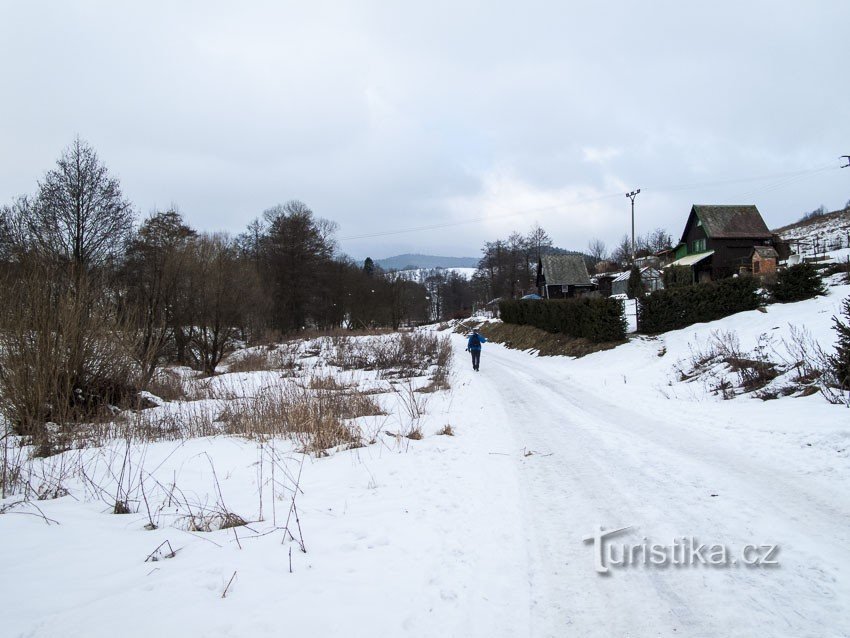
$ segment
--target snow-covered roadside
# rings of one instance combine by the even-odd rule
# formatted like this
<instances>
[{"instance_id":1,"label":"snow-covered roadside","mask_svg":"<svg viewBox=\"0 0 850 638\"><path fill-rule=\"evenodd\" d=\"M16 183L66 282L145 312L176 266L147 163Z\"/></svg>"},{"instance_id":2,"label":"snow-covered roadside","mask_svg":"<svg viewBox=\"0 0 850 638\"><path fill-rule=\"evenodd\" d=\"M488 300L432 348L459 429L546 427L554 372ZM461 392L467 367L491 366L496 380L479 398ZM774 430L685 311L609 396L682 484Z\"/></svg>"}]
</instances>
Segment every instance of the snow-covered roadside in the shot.
<instances>
[{"instance_id":1,"label":"snow-covered roadside","mask_svg":"<svg viewBox=\"0 0 850 638\"><path fill-rule=\"evenodd\" d=\"M423 440L387 435L405 430L403 406L388 404L388 416L372 418L375 443L320 458L298 454L290 441L257 442L226 436L138 444L130 449L132 474L146 477L146 494L159 527L149 531L147 507L125 515L112 514L112 491L126 448L121 442L50 458L44 473L60 472L60 465L82 467L91 481L67 478L68 496L17 507L0 516L0 552L3 635L21 636L279 635L283 633L330 636L412 635L518 635L528 624L527 558L520 520L514 515L519 497L515 467L498 453L515 447L504 418L495 427L480 416L478 398L460 402L447 392L428 393L427 413L421 420ZM186 517L169 506L169 490L199 509L225 509L246 519L249 525L209 532L188 531ZM218 376L211 394L260 389L269 371ZM289 514L295 481L298 520ZM112 485L108 493L99 495L93 485ZM456 436L436 434L450 424ZM297 538L291 539L282 529L287 523ZM470 383L462 373L456 383ZM212 398L194 403L215 404ZM278 475L272 477L272 457Z\"/></svg>"}]
</instances>

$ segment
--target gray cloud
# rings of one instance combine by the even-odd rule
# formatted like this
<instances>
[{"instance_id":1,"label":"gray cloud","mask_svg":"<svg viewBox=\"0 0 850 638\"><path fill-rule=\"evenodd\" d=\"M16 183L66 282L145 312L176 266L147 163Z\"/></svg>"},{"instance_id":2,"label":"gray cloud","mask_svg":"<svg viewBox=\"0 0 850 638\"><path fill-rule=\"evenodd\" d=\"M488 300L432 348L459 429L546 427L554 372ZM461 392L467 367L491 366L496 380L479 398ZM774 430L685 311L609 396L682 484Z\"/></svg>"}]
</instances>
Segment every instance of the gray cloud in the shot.
<instances>
[{"instance_id":1,"label":"gray cloud","mask_svg":"<svg viewBox=\"0 0 850 638\"><path fill-rule=\"evenodd\" d=\"M676 236L691 202L756 202L771 225L785 224L822 203L833 209L850 199L850 169L839 171L837 155L850 152L847 72L850 3L825 0L806 4L785 2L509 3L258 2L237 9L225 3L4 3L0 9L0 69L5 95L0 107L0 200L34 190L36 181L77 133L93 144L141 212L176 203L195 227L236 232L267 207L290 198L304 199L318 214L339 222L341 238L427 225L472 222L442 229L341 242L345 250L358 257L411 251L474 256L484 241L540 222L560 245L582 249L596 235L612 243L630 227L624 191L639 186L638 230L664 225ZM762 176L771 178L739 183L730 180ZM829 170L790 176L821 167Z\"/></svg>"}]
</instances>

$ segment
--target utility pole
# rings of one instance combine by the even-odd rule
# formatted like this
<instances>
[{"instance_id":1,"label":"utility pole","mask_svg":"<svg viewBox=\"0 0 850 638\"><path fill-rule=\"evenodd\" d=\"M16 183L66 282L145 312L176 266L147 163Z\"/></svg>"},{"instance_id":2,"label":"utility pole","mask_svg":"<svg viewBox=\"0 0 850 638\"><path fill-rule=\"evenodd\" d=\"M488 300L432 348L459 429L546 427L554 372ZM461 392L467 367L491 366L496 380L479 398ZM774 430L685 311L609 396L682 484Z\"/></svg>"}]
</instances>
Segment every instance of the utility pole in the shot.
<instances>
[{"instance_id":1,"label":"utility pole","mask_svg":"<svg viewBox=\"0 0 850 638\"><path fill-rule=\"evenodd\" d=\"M632 265L634 265L635 260L636 256L635 239L634 209L634 204L635 198L640 192L640 187L634 191L626 193L626 197L631 200L631 226L632 234Z\"/></svg>"}]
</instances>

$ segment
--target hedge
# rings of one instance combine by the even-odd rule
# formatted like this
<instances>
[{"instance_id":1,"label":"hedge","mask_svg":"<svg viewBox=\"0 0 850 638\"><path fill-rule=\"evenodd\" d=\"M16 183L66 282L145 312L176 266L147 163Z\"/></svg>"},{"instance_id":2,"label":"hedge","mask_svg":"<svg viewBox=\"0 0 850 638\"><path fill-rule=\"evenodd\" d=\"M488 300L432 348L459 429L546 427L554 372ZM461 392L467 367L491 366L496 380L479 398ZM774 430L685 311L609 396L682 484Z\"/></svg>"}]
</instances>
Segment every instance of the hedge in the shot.
<instances>
[{"instance_id":1,"label":"hedge","mask_svg":"<svg viewBox=\"0 0 850 638\"><path fill-rule=\"evenodd\" d=\"M500 302L500 315L503 322L521 325L530 325L554 333L558 333L599 343L624 340L627 327L622 302L616 299L583 297L574 299L558 300L513 300Z\"/></svg>"},{"instance_id":2,"label":"hedge","mask_svg":"<svg viewBox=\"0 0 850 638\"><path fill-rule=\"evenodd\" d=\"M804 262L779 271L775 283L770 290L774 300L781 303L800 301L822 295L826 293L820 274L810 263Z\"/></svg>"},{"instance_id":3,"label":"hedge","mask_svg":"<svg viewBox=\"0 0 850 638\"><path fill-rule=\"evenodd\" d=\"M761 302L757 293L758 283L755 278L747 276L720 280L716 282L698 284L686 287L670 288L655 291L639 299L638 308L638 326L640 332L653 334L681 328L700 322L712 321L741 311L757 309Z\"/></svg>"}]
</instances>

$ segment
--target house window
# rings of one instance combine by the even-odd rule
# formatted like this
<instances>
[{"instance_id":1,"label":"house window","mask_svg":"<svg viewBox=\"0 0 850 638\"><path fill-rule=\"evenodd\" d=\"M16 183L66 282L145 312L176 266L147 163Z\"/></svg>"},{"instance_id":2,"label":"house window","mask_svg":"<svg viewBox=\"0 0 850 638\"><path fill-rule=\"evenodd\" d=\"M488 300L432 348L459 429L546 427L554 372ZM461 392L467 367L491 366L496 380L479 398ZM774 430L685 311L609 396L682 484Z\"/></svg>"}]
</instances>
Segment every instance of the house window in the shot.
<instances>
[{"instance_id":1,"label":"house window","mask_svg":"<svg viewBox=\"0 0 850 638\"><path fill-rule=\"evenodd\" d=\"M702 239L697 239L692 242L692 252L695 253L704 252L706 249L706 242L705 238L700 238Z\"/></svg>"},{"instance_id":2,"label":"house window","mask_svg":"<svg viewBox=\"0 0 850 638\"><path fill-rule=\"evenodd\" d=\"M754 259L753 264L753 273L757 275L760 271L760 261Z\"/></svg>"}]
</instances>

